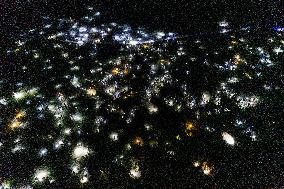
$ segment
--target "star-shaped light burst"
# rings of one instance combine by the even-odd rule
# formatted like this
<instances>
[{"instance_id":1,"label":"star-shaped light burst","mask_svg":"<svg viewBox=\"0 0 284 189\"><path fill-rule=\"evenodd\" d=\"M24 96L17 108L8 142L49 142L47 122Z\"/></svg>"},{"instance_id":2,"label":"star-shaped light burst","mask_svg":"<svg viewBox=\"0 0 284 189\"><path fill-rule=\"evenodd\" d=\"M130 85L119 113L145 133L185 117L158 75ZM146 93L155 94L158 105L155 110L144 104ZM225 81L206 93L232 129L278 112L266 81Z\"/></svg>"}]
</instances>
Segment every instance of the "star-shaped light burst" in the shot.
<instances>
[{"instance_id":1,"label":"star-shaped light burst","mask_svg":"<svg viewBox=\"0 0 284 189\"><path fill-rule=\"evenodd\" d=\"M281 47L277 47L276 49L275 47L273 51L278 55L278 54L283 52L282 48Z\"/></svg>"}]
</instances>

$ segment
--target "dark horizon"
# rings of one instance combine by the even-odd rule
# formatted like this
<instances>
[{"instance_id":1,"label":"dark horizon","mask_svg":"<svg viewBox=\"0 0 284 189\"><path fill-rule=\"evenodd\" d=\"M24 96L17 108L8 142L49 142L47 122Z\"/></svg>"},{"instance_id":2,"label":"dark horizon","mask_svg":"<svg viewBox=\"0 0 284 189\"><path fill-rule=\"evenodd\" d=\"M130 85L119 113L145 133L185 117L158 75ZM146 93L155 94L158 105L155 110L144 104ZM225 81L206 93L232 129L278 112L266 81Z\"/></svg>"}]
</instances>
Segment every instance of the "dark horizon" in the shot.
<instances>
[{"instance_id":1,"label":"dark horizon","mask_svg":"<svg viewBox=\"0 0 284 189\"><path fill-rule=\"evenodd\" d=\"M105 1L101 2L88 0L86 1L77 0L69 1L65 0L63 1L49 1L49 4L44 1L32 1L21 3L14 1L5 2L1 6L1 29L5 30L22 29L32 27L38 23L40 15L48 15L55 18L64 17L71 17L78 18L84 15L85 7L92 6L102 13L102 18L107 22L112 22L114 21L128 24L135 27L141 26L148 28L166 30L182 33L186 33L203 32L207 30L214 29L219 21L225 20L231 23L232 27L252 26L258 29L264 29L283 24L283 4L280 0L276 1L258 1L254 0L248 1L243 0L236 2L226 0L221 2L211 1L204 1L200 2L192 1L180 1L160 0L152 2L150 1L140 1L135 2L118 0L119 1Z\"/></svg>"}]
</instances>

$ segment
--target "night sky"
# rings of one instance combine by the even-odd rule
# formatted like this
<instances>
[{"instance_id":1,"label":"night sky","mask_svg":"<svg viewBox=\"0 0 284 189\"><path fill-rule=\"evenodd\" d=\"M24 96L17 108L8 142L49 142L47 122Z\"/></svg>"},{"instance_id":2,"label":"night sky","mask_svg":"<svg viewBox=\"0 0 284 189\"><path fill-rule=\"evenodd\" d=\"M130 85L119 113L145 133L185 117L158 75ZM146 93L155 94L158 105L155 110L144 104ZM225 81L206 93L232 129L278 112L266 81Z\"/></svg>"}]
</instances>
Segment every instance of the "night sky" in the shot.
<instances>
[{"instance_id":1,"label":"night sky","mask_svg":"<svg viewBox=\"0 0 284 189\"><path fill-rule=\"evenodd\" d=\"M284 188L283 134L284 116L284 45L283 3L279 0L275 1L242 0L235 2L224 0L216 1L175 1L165 0L149 1L145 0L137 1L124 0L110 1L73 0L41 1L1 1L0 10L0 178L0 189L67 188L205 188L211 189L236 188Z\"/></svg>"}]
</instances>

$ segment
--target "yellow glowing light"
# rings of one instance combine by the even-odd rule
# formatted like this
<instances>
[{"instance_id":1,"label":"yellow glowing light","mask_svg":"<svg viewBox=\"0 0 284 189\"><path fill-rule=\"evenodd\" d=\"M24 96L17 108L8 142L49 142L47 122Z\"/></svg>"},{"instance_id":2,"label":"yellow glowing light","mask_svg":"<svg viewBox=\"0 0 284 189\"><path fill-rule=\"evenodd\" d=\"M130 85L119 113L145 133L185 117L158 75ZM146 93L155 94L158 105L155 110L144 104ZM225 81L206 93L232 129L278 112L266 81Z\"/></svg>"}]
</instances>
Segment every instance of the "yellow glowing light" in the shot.
<instances>
[{"instance_id":1,"label":"yellow glowing light","mask_svg":"<svg viewBox=\"0 0 284 189\"><path fill-rule=\"evenodd\" d=\"M234 62L235 64L239 64L241 60L241 58L239 54L236 54L234 57Z\"/></svg>"},{"instance_id":2,"label":"yellow glowing light","mask_svg":"<svg viewBox=\"0 0 284 189\"><path fill-rule=\"evenodd\" d=\"M192 122L187 122L185 126L186 126L186 130L193 130L195 128Z\"/></svg>"},{"instance_id":3,"label":"yellow glowing light","mask_svg":"<svg viewBox=\"0 0 284 189\"><path fill-rule=\"evenodd\" d=\"M163 64L170 64L170 61L165 59L162 59L158 61L160 62L158 63Z\"/></svg>"},{"instance_id":4,"label":"yellow glowing light","mask_svg":"<svg viewBox=\"0 0 284 189\"><path fill-rule=\"evenodd\" d=\"M195 124L193 122L189 121L187 123L186 121L185 128L185 132L187 135L188 136L192 136L194 131L198 129L197 128Z\"/></svg>"},{"instance_id":5,"label":"yellow glowing light","mask_svg":"<svg viewBox=\"0 0 284 189\"><path fill-rule=\"evenodd\" d=\"M252 79L252 77L249 73L245 73L245 76L250 79Z\"/></svg>"},{"instance_id":6,"label":"yellow glowing light","mask_svg":"<svg viewBox=\"0 0 284 189\"><path fill-rule=\"evenodd\" d=\"M237 44L237 41L234 40L230 42L234 45Z\"/></svg>"},{"instance_id":7,"label":"yellow glowing light","mask_svg":"<svg viewBox=\"0 0 284 189\"><path fill-rule=\"evenodd\" d=\"M22 110L18 112L15 117L16 119L20 119L24 117L26 116L24 115L26 115L24 111L22 111Z\"/></svg>"},{"instance_id":8,"label":"yellow glowing light","mask_svg":"<svg viewBox=\"0 0 284 189\"><path fill-rule=\"evenodd\" d=\"M114 68L112 71L113 76L114 75L118 75L120 73L120 69L118 68Z\"/></svg>"},{"instance_id":9,"label":"yellow glowing light","mask_svg":"<svg viewBox=\"0 0 284 189\"><path fill-rule=\"evenodd\" d=\"M124 73L126 75L130 74L129 73L129 69L126 67L125 66Z\"/></svg>"},{"instance_id":10,"label":"yellow glowing light","mask_svg":"<svg viewBox=\"0 0 284 189\"><path fill-rule=\"evenodd\" d=\"M144 144L143 139L141 137L137 136L137 138L136 136L133 142L135 145L143 146Z\"/></svg>"},{"instance_id":11,"label":"yellow glowing light","mask_svg":"<svg viewBox=\"0 0 284 189\"><path fill-rule=\"evenodd\" d=\"M128 97L132 97L136 95L138 93L136 93L132 91L131 91L123 97L125 98L123 99L127 99Z\"/></svg>"},{"instance_id":12,"label":"yellow glowing light","mask_svg":"<svg viewBox=\"0 0 284 189\"><path fill-rule=\"evenodd\" d=\"M212 174L213 168L214 167L210 167L208 163L209 162L204 162L202 166L203 173L206 175L208 175Z\"/></svg>"},{"instance_id":13,"label":"yellow glowing light","mask_svg":"<svg viewBox=\"0 0 284 189\"><path fill-rule=\"evenodd\" d=\"M177 140L181 140L181 139L180 135L177 135L176 138Z\"/></svg>"},{"instance_id":14,"label":"yellow glowing light","mask_svg":"<svg viewBox=\"0 0 284 189\"><path fill-rule=\"evenodd\" d=\"M14 120L9 126L9 128L13 130L19 128L20 127L22 123L20 121L16 120Z\"/></svg>"},{"instance_id":15,"label":"yellow glowing light","mask_svg":"<svg viewBox=\"0 0 284 189\"><path fill-rule=\"evenodd\" d=\"M87 89L87 95L91 96L95 96L96 94L96 90L94 88L91 88Z\"/></svg>"}]
</instances>

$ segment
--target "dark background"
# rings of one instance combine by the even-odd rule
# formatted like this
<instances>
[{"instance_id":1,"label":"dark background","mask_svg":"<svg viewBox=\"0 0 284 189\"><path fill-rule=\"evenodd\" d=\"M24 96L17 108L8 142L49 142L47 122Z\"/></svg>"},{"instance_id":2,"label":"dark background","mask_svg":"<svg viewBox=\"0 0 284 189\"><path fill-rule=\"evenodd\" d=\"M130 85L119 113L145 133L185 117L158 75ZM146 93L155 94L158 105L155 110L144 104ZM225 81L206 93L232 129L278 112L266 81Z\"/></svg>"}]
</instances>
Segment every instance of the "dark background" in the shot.
<instances>
[{"instance_id":1,"label":"dark background","mask_svg":"<svg viewBox=\"0 0 284 189\"><path fill-rule=\"evenodd\" d=\"M36 26L39 22L40 15L48 15L52 17L70 16L74 18L79 17L84 14L86 5L93 6L102 13L102 17L107 22L113 21L118 22L127 23L133 26L144 26L152 29L178 31L176 32L195 34L213 31L216 27L218 21L225 19L231 23L233 27L237 28L248 25L258 29L270 28L276 24L280 25L283 20L283 1L279 0L204 0L197 1L189 0L157 0L153 1L145 0L106 0L102 1L86 0L37 0L39 1L31 0L20 1L14 0L2 0L0 12L2 36L11 34L16 30L23 29Z\"/></svg>"}]
</instances>

